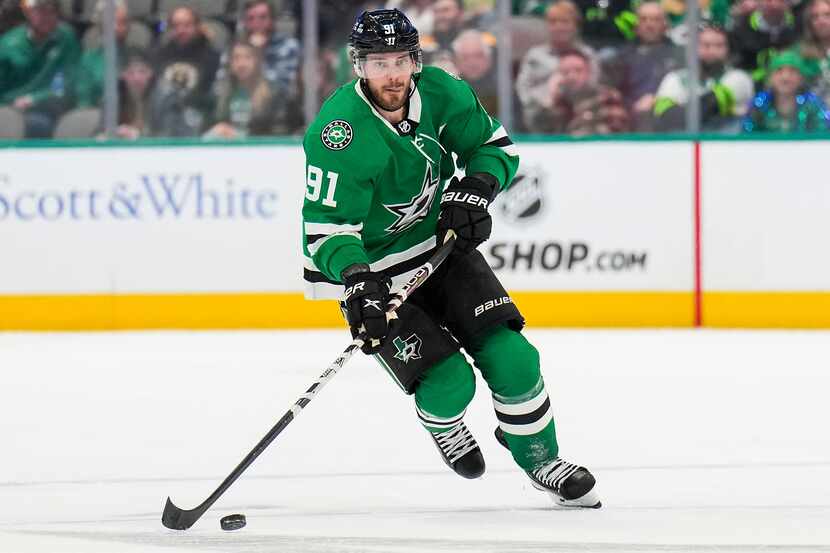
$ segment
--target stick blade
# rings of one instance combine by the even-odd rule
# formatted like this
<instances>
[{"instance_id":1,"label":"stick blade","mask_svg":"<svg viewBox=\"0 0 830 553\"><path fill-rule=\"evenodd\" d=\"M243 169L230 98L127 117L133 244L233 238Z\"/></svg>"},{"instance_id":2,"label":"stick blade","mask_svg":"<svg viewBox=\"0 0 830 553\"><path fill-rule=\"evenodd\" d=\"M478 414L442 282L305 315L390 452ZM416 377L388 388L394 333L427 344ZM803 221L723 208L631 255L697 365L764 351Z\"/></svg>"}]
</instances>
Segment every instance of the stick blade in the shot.
<instances>
[{"instance_id":1,"label":"stick blade","mask_svg":"<svg viewBox=\"0 0 830 553\"><path fill-rule=\"evenodd\" d=\"M168 496L162 515L162 524L167 528L175 530L188 530L201 516L204 512L198 508L188 511L183 510L176 506Z\"/></svg>"}]
</instances>

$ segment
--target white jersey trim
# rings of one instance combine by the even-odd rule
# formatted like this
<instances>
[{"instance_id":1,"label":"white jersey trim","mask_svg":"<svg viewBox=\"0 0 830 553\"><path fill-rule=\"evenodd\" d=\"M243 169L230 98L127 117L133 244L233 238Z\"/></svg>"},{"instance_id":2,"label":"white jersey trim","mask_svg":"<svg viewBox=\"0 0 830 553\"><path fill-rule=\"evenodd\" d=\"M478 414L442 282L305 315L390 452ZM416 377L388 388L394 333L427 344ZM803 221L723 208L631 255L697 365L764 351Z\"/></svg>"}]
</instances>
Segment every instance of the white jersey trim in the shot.
<instances>
[{"instance_id":1,"label":"white jersey trim","mask_svg":"<svg viewBox=\"0 0 830 553\"><path fill-rule=\"evenodd\" d=\"M345 224L319 223L305 222L304 225L305 235L325 235L343 232L360 232L363 228L363 224Z\"/></svg>"},{"instance_id":2,"label":"white jersey trim","mask_svg":"<svg viewBox=\"0 0 830 553\"><path fill-rule=\"evenodd\" d=\"M436 236L432 237L401 252L390 254L370 264L371 271L379 271L388 269L428 252L436 246ZM311 282L305 281L305 298L310 299L341 299L343 292L343 285L324 282ZM421 267L417 267L400 275L392 276L393 288L401 286L407 282ZM310 257L304 255L304 269L315 272L320 272ZM333 236L345 234L334 234L315 242L314 247ZM309 253L313 256L316 249L309 246Z\"/></svg>"},{"instance_id":3,"label":"white jersey trim","mask_svg":"<svg viewBox=\"0 0 830 553\"><path fill-rule=\"evenodd\" d=\"M431 236L430 238L401 252L390 254L370 264L371 271L380 271L406 261L424 253L432 249L436 246L436 236Z\"/></svg>"},{"instance_id":4,"label":"white jersey trim","mask_svg":"<svg viewBox=\"0 0 830 553\"><path fill-rule=\"evenodd\" d=\"M337 233L330 234L316 241L312 244L308 244L307 246L309 253L313 256L320 247L332 238L346 236L350 236L355 237L358 241L362 241L362 237L360 233L352 232L335 232Z\"/></svg>"}]
</instances>

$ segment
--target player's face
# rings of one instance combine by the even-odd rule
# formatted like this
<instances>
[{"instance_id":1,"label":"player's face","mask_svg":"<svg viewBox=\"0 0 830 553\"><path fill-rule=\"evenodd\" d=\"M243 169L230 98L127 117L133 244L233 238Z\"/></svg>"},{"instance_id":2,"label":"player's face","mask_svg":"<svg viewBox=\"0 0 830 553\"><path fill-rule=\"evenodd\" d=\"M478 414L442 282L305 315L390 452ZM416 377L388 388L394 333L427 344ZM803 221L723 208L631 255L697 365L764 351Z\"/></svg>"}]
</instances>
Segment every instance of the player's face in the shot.
<instances>
[{"instance_id":1,"label":"player's face","mask_svg":"<svg viewBox=\"0 0 830 553\"><path fill-rule=\"evenodd\" d=\"M375 100L381 108L387 111L395 111L403 107L409 94L410 83L415 65L409 53L405 52L395 52L382 54L369 54L363 64L363 69L368 86Z\"/></svg>"}]
</instances>

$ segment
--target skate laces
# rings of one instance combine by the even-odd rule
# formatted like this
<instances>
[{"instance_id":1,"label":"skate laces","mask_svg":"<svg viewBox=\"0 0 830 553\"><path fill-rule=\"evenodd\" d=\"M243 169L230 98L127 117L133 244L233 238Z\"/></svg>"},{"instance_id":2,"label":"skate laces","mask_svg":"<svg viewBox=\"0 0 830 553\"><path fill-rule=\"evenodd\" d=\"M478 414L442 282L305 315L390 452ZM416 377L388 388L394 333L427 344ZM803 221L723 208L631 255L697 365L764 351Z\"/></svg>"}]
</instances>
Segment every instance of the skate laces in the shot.
<instances>
[{"instance_id":1,"label":"skate laces","mask_svg":"<svg viewBox=\"0 0 830 553\"><path fill-rule=\"evenodd\" d=\"M463 422L460 423L448 431L441 433L434 433L433 436L451 465L460 458L478 447L476 441Z\"/></svg>"},{"instance_id":2,"label":"skate laces","mask_svg":"<svg viewBox=\"0 0 830 553\"><path fill-rule=\"evenodd\" d=\"M563 482L582 467L568 462L558 457L551 462L532 471L532 476L542 484L558 493Z\"/></svg>"}]
</instances>

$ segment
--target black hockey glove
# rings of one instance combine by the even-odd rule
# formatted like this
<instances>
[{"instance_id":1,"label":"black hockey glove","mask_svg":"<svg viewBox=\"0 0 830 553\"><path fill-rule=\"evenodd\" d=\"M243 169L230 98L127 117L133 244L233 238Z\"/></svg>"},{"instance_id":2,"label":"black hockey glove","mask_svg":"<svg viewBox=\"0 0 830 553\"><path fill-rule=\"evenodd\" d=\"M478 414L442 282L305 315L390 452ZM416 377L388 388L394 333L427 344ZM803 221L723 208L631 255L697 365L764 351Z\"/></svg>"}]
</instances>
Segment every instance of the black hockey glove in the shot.
<instances>
[{"instance_id":1,"label":"black hockey glove","mask_svg":"<svg viewBox=\"0 0 830 553\"><path fill-rule=\"evenodd\" d=\"M492 221L488 211L489 204L494 197L498 182L494 176L483 173L477 173L465 177L459 181L455 176L441 197L441 209L437 224L437 239L439 244L443 243L448 230L454 230L457 236L455 244L455 250L465 254L469 253L490 237L492 226Z\"/></svg>"},{"instance_id":2,"label":"black hockey glove","mask_svg":"<svg viewBox=\"0 0 830 553\"><path fill-rule=\"evenodd\" d=\"M370 271L368 265L362 264L349 266L342 274L345 290L343 301L347 318L353 338L365 331L366 339L361 351L367 354L377 353L382 348L382 342L388 333L389 326L386 315L386 307L390 298L391 280L382 273Z\"/></svg>"}]
</instances>

